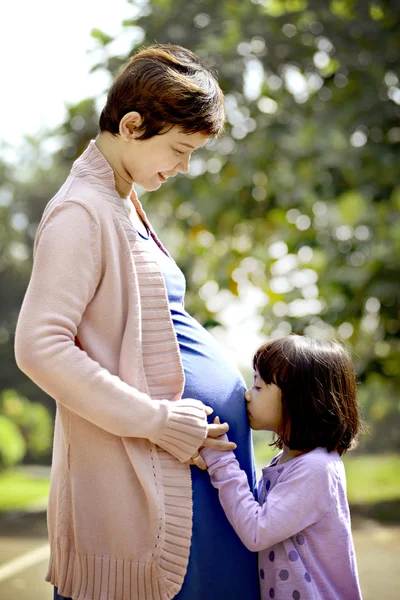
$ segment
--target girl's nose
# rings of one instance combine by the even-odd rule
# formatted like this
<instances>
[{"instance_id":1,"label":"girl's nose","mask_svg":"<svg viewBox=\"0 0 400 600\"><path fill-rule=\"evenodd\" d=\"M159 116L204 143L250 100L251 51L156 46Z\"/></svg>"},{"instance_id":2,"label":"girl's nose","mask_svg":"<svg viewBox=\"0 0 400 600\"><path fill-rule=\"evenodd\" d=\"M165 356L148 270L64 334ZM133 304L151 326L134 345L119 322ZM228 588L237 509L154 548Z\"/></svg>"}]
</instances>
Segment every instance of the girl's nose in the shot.
<instances>
[{"instance_id":1,"label":"girl's nose","mask_svg":"<svg viewBox=\"0 0 400 600\"><path fill-rule=\"evenodd\" d=\"M251 398L251 396L249 390L247 390L244 395L245 396L245 400L248 402L250 402Z\"/></svg>"}]
</instances>

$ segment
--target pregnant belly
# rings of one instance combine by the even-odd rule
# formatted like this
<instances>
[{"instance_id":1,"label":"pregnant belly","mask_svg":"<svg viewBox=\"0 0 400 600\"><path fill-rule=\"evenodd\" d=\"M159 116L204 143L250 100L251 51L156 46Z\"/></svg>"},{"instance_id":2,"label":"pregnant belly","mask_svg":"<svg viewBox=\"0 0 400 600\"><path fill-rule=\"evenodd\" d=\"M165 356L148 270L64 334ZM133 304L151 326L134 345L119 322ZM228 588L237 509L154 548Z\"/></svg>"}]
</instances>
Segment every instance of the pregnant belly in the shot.
<instances>
[{"instance_id":1,"label":"pregnant belly","mask_svg":"<svg viewBox=\"0 0 400 600\"><path fill-rule=\"evenodd\" d=\"M189 563L183 587L175 600L191 600L198 598L210 600L235 599L257 600L259 596L257 569L257 556L245 548L230 525L219 502L217 492L212 486L207 472L192 466L193 518L193 525ZM212 336L191 317L180 314L179 318L175 315L174 324L185 374L184 397L196 398L214 409L214 414L207 419L211 422L216 414L230 426L228 437L237 444L236 456L247 475L252 490L254 485L251 438L244 400L245 384L240 372L224 356L223 350Z\"/></svg>"},{"instance_id":2,"label":"pregnant belly","mask_svg":"<svg viewBox=\"0 0 400 600\"><path fill-rule=\"evenodd\" d=\"M236 421L238 417L242 420L245 415L245 406L244 393L246 388L244 380L237 368L226 359L223 350L209 332L187 314L175 315L174 324L180 349L181 358L185 375L185 385L183 397L201 400L205 404L213 408L220 418L229 422Z\"/></svg>"}]
</instances>

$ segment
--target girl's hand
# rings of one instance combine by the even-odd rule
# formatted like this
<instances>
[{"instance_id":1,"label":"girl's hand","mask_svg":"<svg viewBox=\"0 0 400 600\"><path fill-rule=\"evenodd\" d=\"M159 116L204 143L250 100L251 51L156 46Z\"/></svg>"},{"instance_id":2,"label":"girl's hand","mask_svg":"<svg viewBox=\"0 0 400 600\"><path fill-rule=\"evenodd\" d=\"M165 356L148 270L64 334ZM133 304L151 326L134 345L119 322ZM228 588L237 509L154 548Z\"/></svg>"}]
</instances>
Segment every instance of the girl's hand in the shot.
<instances>
[{"instance_id":1,"label":"girl's hand","mask_svg":"<svg viewBox=\"0 0 400 600\"><path fill-rule=\"evenodd\" d=\"M213 423L208 425L207 430L207 436L202 445L201 448L206 447L215 449L221 451L231 451L237 448L237 444L226 439L217 439L229 432L229 426L227 422L221 424L218 416L216 416ZM198 451L191 459L191 464L194 464L202 470L206 470L207 468L205 461L200 455ZM206 411L208 415L213 412L211 408L206 406Z\"/></svg>"}]
</instances>

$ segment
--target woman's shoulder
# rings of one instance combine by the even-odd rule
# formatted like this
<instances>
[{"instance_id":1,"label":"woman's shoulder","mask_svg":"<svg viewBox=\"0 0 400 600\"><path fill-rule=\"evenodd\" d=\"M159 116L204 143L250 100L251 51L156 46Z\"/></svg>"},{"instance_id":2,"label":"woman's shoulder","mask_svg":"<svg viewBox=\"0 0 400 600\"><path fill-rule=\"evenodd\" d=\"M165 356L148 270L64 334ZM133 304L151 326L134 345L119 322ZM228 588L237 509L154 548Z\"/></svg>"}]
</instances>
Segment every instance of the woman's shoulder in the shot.
<instances>
[{"instance_id":1,"label":"woman's shoulder","mask_svg":"<svg viewBox=\"0 0 400 600\"><path fill-rule=\"evenodd\" d=\"M80 157L76 159L72 166L70 174L56 195L47 205L46 210L53 209L67 203L72 203L76 205L80 205L88 211L92 217L101 222L103 214L109 216L110 212L125 212L123 202L115 188L115 181L112 169L97 147L93 139Z\"/></svg>"},{"instance_id":2,"label":"woman's shoulder","mask_svg":"<svg viewBox=\"0 0 400 600\"><path fill-rule=\"evenodd\" d=\"M88 182L82 179L69 176L55 196L47 203L42 216L41 225L58 215L69 219L79 218L79 214L82 213L82 209L86 211L93 221L100 226L104 220L108 221L113 212L113 207L107 195L95 188Z\"/></svg>"},{"instance_id":3,"label":"woman's shoulder","mask_svg":"<svg viewBox=\"0 0 400 600\"><path fill-rule=\"evenodd\" d=\"M87 210L93 218L100 223L106 215L107 219L109 215L113 213L113 208L115 204L115 200L110 198L108 194L100 190L81 178L72 178L69 188L63 199L63 202L69 202L81 206Z\"/></svg>"}]
</instances>

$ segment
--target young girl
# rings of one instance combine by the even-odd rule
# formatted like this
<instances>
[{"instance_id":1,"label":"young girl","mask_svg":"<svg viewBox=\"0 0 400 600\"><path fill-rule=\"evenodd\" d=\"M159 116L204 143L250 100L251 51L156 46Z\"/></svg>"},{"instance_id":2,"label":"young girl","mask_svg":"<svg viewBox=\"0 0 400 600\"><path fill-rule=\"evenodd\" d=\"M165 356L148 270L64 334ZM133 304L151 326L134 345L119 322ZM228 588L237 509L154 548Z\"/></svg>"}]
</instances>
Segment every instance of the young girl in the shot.
<instances>
[{"instance_id":1,"label":"young girl","mask_svg":"<svg viewBox=\"0 0 400 600\"><path fill-rule=\"evenodd\" d=\"M361 598L347 502L345 472L340 456L354 444L359 428L359 415L356 397L356 385L353 364L348 354L339 343L293 335L264 344L256 353L253 360L254 385L245 395L251 429L273 431L278 435L275 445L282 450L263 471L258 490L258 503L252 496L245 476L232 452L224 453L204 448L200 453L207 464L212 483L218 489L220 501L231 524L248 549L259 552L259 573L262 599L289 600L357 600Z\"/></svg>"}]
</instances>

